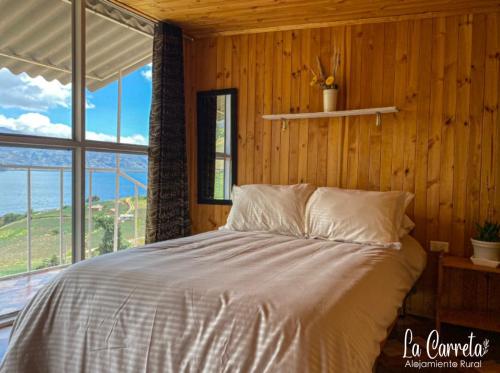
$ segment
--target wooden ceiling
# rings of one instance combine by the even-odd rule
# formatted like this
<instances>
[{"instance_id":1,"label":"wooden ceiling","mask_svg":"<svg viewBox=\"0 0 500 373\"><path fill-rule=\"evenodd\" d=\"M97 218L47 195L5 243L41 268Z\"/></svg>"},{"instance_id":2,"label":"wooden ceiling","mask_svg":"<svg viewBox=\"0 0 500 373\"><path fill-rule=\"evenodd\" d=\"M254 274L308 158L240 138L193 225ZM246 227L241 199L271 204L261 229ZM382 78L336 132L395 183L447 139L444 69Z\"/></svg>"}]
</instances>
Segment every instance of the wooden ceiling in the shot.
<instances>
[{"instance_id":1,"label":"wooden ceiling","mask_svg":"<svg viewBox=\"0 0 500 373\"><path fill-rule=\"evenodd\" d=\"M427 17L439 14L452 14L484 12L500 10L500 0L252 0L112 0L153 19L172 22L182 27L186 33L196 37L219 35L226 35L277 30L320 27L341 24L376 22Z\"/></svg>"}]
</instances>

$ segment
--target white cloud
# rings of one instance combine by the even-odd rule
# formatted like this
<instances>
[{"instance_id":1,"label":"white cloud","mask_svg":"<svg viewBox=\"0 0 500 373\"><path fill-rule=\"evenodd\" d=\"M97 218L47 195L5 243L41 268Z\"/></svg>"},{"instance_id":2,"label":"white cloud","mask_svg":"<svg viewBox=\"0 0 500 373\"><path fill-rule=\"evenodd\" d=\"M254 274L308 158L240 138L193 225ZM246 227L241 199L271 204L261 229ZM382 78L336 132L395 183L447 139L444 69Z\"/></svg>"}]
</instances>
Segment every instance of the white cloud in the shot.
<instances>
[{"instance_id":1,"label":"white cloud","mask_svg":"<svg viewBox=\"0 0 500 373\"><path fill-rule=\"evenodd\" d=\"M0 107L7 108L15 108L30 111L45 112L52 108L63 108L70 109L71 105L71 84L63 85L57 80L47 81L41 76L31 78L28 74L24 73L17 75L13 74L6 68L0 68ZM95 107L92 103L87 101L87 108L91 109Z\"/></svg>"},{"instance_id":2,"label":"white cloud","mask_svg":"<svg viewBox=\"0 0 500 373\"><path fill-rule=\"evenodd\" d=\"M147 145L148 143L148 139L147 139L142 135L138 134L134 134L130 136L121 136L121 142L123 143L132 144L143 145Z\"/></svg>"},{"instance_id":3,"label":"white cloud","mask_svg":"<svg viewBox=\"0 0 500 373\"><path fill-rule=\"evenodd\" d=\"M71 127L66 124L58 123L52 123L51 119L47 116L39 113L25 113L16 118L10 118L0 114L0 128L4 128L14 132L30 135L45 136L64 138L71 138L72 132ZM116 142L116 136L91 131L87 131L86 134L87 139L91 140ZM120 140L124 143L143 145L147 144L147 139L143 136L139 134L135 134L131 136L122 136Z\"/></svg>"},{"instance_id":4,"label":"white cloud","mask_svg":"<svg viewBox=\"0 0 500 373\"><path fill-rule=\"evenodd\" d=\"M146 79L150 81L152 80L152 65L151 63L147 65L146 65L142 71L141 69L141 75Z\"/></svg>"},{"instance_id":5,"label":"white cloud","mask_svg":"<svg viewBox=\"0 0 500 373\"><path fill-rule=\"evenodd\" d=\"M86 131L86 138L89 140L101 141L112 142L116 142L116 136L100 133L90 131ZM142 145L147 145L147 141L145 137L139 134L135 134L131 136L121 136L120 139L122 143Z\"/></svg>"},{"instance_id":6,"label":"white cloud","mask_svg":"<svg viewBox=\"0 0 500 373\"><path fill-rule=\"evenodd\" d=\"M21 115L17 118L9 118L0 114L0 127L6 128L12 131L31 135L46 136L66 138L71 138L71 127L65 124L57 123L52 123L49 117L46 116L39 113L27 113Z\"/></svg>"}]
</instances>

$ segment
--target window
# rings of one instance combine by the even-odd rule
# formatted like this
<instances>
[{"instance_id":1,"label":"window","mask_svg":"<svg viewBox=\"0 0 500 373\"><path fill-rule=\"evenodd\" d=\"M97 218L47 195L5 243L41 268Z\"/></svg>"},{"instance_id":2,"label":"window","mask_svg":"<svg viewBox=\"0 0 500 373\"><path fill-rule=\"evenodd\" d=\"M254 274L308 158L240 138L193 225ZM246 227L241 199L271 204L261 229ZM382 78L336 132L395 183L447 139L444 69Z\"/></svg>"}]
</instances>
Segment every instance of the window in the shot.
<instances>
[{"instance_id":1,"label":"window","mask_svg":"<svg viewBox=\"0 0 500 373\"><path fill-rule=\"evenodd\" d=\"M236 125L236 106L237 100L236 89L227 89L214 91L198 92L197 99L198 143L198 203L223 204L231 203L231 187L236 181L236 149L237 143L236 136L237 132Z\"/></svg>"},{"instance_id":2,"label":"window","mask_svg":"<svg viewBox=\"0 0 500 373\"><path fill-rule=\"evenodd\" d=\"M217 114L215 140L216 147L215 168L214 193L214 199L223 200L229 200L232 182L231 177L231 120L231 95L221 95L217 97Z\"/></svg>"},{"instance_id":3,"label":"window","mask_svg":"<svg viewBox=\"0 0 500 373\"><path fill-rule=\"evenodd\" d=\"M150 22L119 8L107 1L95 0L3 0L0 9L10 9L0 13L0 31L2 38L0 49L0 194L7 197L0 200L0 278L66 264L82 259L144 243L147 179L152 40L153 26ZM78 22L72 25L72 14L85 26L86 44L82 45L72 34L78 35ZM72 59L86 54L84 70L72 71ZM74 80L85 86L85 96L80 97L71 85Z\"/></svg>"}]
</instances>

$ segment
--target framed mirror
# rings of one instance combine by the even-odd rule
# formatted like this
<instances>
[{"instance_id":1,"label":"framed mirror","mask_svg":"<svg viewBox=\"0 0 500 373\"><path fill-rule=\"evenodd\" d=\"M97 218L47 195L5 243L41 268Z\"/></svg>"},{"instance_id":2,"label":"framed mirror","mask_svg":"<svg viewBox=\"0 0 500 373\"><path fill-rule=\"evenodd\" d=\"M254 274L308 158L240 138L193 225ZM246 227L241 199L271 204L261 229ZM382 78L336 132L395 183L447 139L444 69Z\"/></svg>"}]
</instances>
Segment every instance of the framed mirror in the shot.
<instances>
[{"instance_id":1,"label":"framed mirror","mask_svg":"<svg viewBox=\"0 0 500 373\"><path fill-rule=\"evenodd\" d=\"M226 89L197 92L197 119L198 149L197 161L198 167L197 171L198 189L198 203L205 204L231 204L231 186L237 183L237 89Z\"/></svg>"}]
</instances>

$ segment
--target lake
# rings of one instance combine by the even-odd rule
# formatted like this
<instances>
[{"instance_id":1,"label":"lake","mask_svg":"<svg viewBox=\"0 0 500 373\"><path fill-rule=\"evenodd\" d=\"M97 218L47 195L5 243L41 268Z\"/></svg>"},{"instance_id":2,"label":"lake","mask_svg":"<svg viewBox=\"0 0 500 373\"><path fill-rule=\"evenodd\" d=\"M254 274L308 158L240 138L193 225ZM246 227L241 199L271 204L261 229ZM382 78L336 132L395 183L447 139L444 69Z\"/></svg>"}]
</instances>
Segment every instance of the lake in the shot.
<instances>
[{"instance_id":1,"label":"lake","mask_svg":"<svg viewBox=\"0 0 500 373\"><path fill-rule=\"evenodd\" d=\"M10 212L21 213L26 213L27 209L27 171L19 170L10 170L0 172L0 216ZM60 188L60 176L58 171L32 171L32 209L36 211L41 211L59 208ZM115 173L107 173L93 172L92 192L93 196L97 196L102 200L111 200L115 198ZM125 178L120 177L120 197L134 196L134 184ZM71 172L64 172L64 205L71 205ZM147 172L141 173L128 173L129 176L142 183L147 185ZM146 191L139 187L139 196L146 196ZM88 198L88 173L86 179L87 186L86 191L86 195Z\"/></svg>"}]
</instances>

